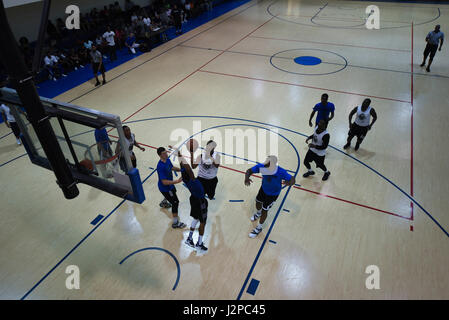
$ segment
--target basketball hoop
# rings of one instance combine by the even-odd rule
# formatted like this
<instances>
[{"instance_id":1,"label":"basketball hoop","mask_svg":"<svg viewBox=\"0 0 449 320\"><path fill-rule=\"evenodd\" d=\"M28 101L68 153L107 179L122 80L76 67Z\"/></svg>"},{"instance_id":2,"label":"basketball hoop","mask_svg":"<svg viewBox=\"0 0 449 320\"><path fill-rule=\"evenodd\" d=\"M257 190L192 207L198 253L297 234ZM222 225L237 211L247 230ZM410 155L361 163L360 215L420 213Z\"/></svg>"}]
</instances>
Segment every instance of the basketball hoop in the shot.
<instances>
[{"instance_id":1,"label":"basketball hoop","mask_svg":"<svg viewBox=\"0 0 449 320\"><path fill-rule=\"evenodd\" d=\"M85 159L90 159L93 163L93 169L100 173L103 178L113 178L115 172L119 172L120 169L119 164L119 160L120 152L116 152L117 150L118 141L114 140L110 140L110 144L108 141L103 141L93 144L85 151L84 156Z\"/></svg>"}]
</instances>

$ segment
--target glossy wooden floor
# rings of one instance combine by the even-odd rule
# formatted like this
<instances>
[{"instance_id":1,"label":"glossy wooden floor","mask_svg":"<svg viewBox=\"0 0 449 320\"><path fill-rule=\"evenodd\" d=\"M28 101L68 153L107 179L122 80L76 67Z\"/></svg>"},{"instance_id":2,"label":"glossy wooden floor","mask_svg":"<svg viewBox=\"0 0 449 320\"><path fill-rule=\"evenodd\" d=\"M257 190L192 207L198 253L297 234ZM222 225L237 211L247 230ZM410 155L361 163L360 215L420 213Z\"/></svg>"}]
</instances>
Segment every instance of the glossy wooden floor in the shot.
<instances>
[{"instance_id":1,"label":"glossy wooden floor","mask_svg":"<svg viewBox=\"0 0 449 320\"><path fill-rule=\"evenodd\" d=\"M447 134L449 91L449 51L447 43L437 54L430 74L420 67L425 36L438 22L449 35L449 6L379 3L382 30L367 30L362 26L367 2L343 1L280 1L252 1L107 73L108 84L94 89L92 80L63 94L56 99L120 115L123 122L128 122L138 141L146 145L146 152L136 151L139 169L147 199L142 205L127 202L80 184L80 195L74 200L65 200L52 173L32 165L11 134L0 140L0 187L1 193L0 260L0 299L386 299L449 299L449 217L447 196L449 167ZM284 189L268 216L263 232L254 240L247 235L256 226L250 220L261 179L254 178L251 188L244 187L244 171L253 164L227 164L219 170L216 200L210 202L205 238L208 253L198 254L183 243L189 232L171 229L171 213L158 205L162 197L157 188L157 174L152 174L159 158L152 147L171 144L170 136L178 127L193 132L193 121L199 121L202 130L214 127L224 135L225 129L279 129L279 165L294 172L300 162L296 187ZM301 162L307 151L305 136L312 133L307 121L312 108L326 91L336 107L335 117L329 125L331 139L325 163L332 174L327 182L321 181L322 171L312 178L302 179L305 169ZM380 117L358 151L343 152L348 127L347 114L367 96ZM80 290L66 290L66 268L76 264L81 271ZM378 265L380 272L380 290L368 290L365 285L368 265ZM190 226L188 192L179 185L180 218ZM316 56L327 62L311 67L296 65L291 58L304 55ZM252 279L260 281L254 296L246 292ZM165 249L141 251L119 264L127 256L138 250L153 247ZM99 214L106 217L94 227L89 223ZM0 125L0 137L9 132L5 125ZM179 282L175 258L179 263ZM249 155L233 153L244 158Z\"/></svg>"}]
</instances>

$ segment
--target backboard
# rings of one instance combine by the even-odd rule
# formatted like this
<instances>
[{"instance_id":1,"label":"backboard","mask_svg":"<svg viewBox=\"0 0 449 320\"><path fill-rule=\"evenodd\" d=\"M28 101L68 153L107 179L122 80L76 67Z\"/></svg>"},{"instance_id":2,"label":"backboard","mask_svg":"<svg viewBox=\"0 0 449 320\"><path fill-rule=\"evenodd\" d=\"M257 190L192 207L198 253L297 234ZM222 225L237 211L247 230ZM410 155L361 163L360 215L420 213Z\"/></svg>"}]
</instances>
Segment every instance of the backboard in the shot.
<instances>
[{"instance_id":1,"label":"backboard","mask_svg":"<svg viewBox=\"0 0 449 320\"><path fill-rule=\"evenodd\" d=\"M123 131L119 116L50 99L40 97L46 113L76 183L83 183L117 196L134 202L141 203L145 200L142 184L138 170L132 166L130 156L129 145ZM29 122L21 102L15 90L7 88L1 88L0 102L9 106L21 131L21 139L24 146L32 163L41 167L52 170L46 155L32 126Z\"/></svg>"}]
</instances>

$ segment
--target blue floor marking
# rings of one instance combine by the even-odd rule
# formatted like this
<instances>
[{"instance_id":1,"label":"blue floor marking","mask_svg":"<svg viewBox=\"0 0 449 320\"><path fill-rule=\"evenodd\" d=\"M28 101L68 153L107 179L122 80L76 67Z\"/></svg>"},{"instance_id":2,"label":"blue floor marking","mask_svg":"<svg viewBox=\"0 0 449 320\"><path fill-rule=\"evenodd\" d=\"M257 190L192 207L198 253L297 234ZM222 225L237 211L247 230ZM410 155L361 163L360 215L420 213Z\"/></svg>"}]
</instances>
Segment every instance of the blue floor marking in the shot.
<instances>
[{"instance_id":1,"label":"blue floor marking","mask_svg":"<svg viewBox=\"0 0 449 320\"><path fill-rule=\"evenodd\" d=\"M244 200L229 200L229 202L244 202Z\"/></svg>"},{"instance_id":2,"label":"blue floor marking","mask_svg":"<svg viewBox=\"0 0 449 320\"><path fill-rule=\"evenodd\" d=\"M163 248L157 247L150 247L141 249L135 251L120 261L120 265L124 262L129 258L135 254L143 251L150 250L156 250L161 251L166 253L172 257L176 264L177 270L177 277L174 285L172 289L174 291L178 285L181 273L180 265L177 259L174 254L173 255L170 251Z\"/></svg>"},{"instance_id":3,"label":"blue floor marking","mask_svg":"<svg viewBox=\"0 0 449 320\"><path fill-rule=\"evenodd\" d=\"M247 122L260 124L269 126L287 131L304 137L308 137L308 135L299 132L283 127L271 124L253 120L232 117L218 116L211 116L191 115L186 116L170 116L150 118L138 120L130 121L126 123L135 123L144 121L159 120L164 119L187 118L203 118L222 119L243 121ZM388 182L408 198L420 208L426 215L430 217L445 234L449 237L449 233L435 220L429 212L425 209L412 197L390 180L378 172L378 171L361 161L331 145L329 147L346 156L347 156L361 164Z\"/></svg>"},{"instance_id":4,"label":"blue floor marking","mask_svg":"<svg viewBox=\"0 0 449 320\"><path fill-rule=\"evenodd\" d=\"M274 244L277 244L277 242L272 240L270 240L268 241Z\"/></svg>"},{"instance_id":5,"label":"blue floor marking","mask_svg":"<svg viewBox=\"0 0 449 320\"><path fill-rule=\"evenodd\" d=\"M104 216L102 215L98 215L91 223L92 225L96 225Z\"/></svg>"},{"instance_id":6,"label":"blue floor marking","mask_svg":"<svg viewBox=\"0 0 449 320\"><path fill-rule=\"evenodd\" d=\"M28 291L21 299L22 300L26 299L28 295L48 277L65 259L72 253L101 225L127 200L124 199L96 226L73 248L67 253L65 257L58 262L53 268ZM181 146L196 135L208 130L224 126L246 126L243 124L231 124L227 125L224 125L212 127L203 130L193 135L184 141ZM146 182L157 170L153 170L150 175L143 180L142 184ZM270 131L272 131L268 129L263 127L252 125L246 125L247 126L258 127ZM295 149L298 159L298 172L299 168L299 156L297 152L296 147ZM279 133L275 132L277 134L287 140L291 145L291 142ZM288 190L287 193L288 195Z\"/></svg>"},{"instance_id":7,"label":"blue floor marking","mask_svg":"<svg viewBox=\"0 0 449 320\"><path fill-rule=\"evenodd\" d=\"M247 52L228 50L213 49L201 47L185 45L181 45L182 47L198 49L202 50L206 50L223 51L227 53L232 53L246 55L259 56L268 58L272 57L271 55L259 54ZM348 67L365 69L388 72L403 73L409 75L413 72L409 71L387 69L376 67L370 67L366 66L354 65L348 63L347 66ZM421 73L414 71L413 75L417 75L430 77L449 78L449 75L441 75L437 74ZM346 64L337 63L322 61L321 63L325 64L334 65L344 66ZM274 57L277 59L282 59L291 60L291 58L285 57ZM299 50L303 48L298 48L294 50Z\"/></svg>"},{"instance_id":8,"label":"blue floor marking","mask_svg":"<svg viewBox=\"0 0 449 320\"><path fill-rule=\"evenodd\" d=\"M253 278L251 281L249 287L248 285L247 293L252 294L250 295L255 295L255 293L259 285L260 281Z\"/></svg>"},{"instance_id":9,"label":"blue floor marking","mask_svg":"<svg viewBox=\"0 0 449 320\"><path fill-rule=\"evenodd\" d=\"M283 211L288 212L290 212L290 210L284 209L283 210Z\"/></svg>"},{"instance_id":10,"label":"blue floor marking","mask_svg":"<svg viewBox=\"0 0 449 320\"><path fill-rule=\"evenodd\" d=\"M360 29L362 28L348 27L330 26L324 25L320 25L316 24L312 21L313 24L309 24L292 21L284 18L279 17L279 16L274 14L271 12L271 8L275 3L279 1L280 0L276 0L270 4L267 8L266 10L268 14L275 18L285 22L300 25L312 27L330 28L347 29ZM438 19L441 15L440 8L436 8L438 11L438 15L431 20L422 22L420 23L414 24L415 26L427 24L432 22ZM409 26L411 25L405 25L407 26L387 27L381 27L380 30L411 27Z\"/></svg>"},{"instance_id":11,"label":"blue floor marking","mask_svg":"<svg viewBox=\"0 0 449 320\"><path fill-rule=\"evenodd\" d=\"M286 128L270 124L257 121L239 118L232 117L214 116L206 116L190 115L188 116L170 116L150 118L125 122L124 124L136 123L146 121L166 119L185 118L204 118L227 119L236 120L249 122L261 124L277 128L284 130L288 132L294 133L304 137L309 137L302 133ZM420 208L426 215L430 217L439 228L449 237L449 233L437 222L429 212L425 209L412 197L394 183L378 172L378 171L359 160L331 145L328 146L344 155L345 155L358 162L381 177L392 185L398 190L402 193ZM0 165L0 167L17 159L26 155L26 153L22 155L6 162ZM85 133L81 133L80 135Z\"/></svg>"}]
</instances>

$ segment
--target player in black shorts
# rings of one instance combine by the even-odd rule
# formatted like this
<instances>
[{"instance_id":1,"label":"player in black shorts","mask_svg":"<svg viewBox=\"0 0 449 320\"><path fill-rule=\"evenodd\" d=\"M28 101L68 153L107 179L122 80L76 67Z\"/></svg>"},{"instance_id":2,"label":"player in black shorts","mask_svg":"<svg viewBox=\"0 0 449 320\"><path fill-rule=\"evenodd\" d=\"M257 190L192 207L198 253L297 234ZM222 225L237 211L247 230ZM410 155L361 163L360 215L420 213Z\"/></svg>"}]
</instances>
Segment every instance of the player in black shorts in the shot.
<instances>
[{"instance_id":1,"label":"player in black shorts","mask_svg":"<svg viewBox=\"0 0 449 320\"><path fill-rule=\"evenodd\" d=\"M346 149L350 147L351 141L355 135L357 136L357 140L355 148L356 152L359 149L360 145L373 125L377 119L377 115L374 109L370 106L371 100L369 99L365 99L362 104L362 106L357 106L350 112L349 117L349 125L350 129L348 133L347 144L342 148ZM354 114L356 114L356 118L353 124L352 122L352 118ZM370 124L370 119L371 115L374 118Z\"/></svg>"},{"instance_id":2,"label":"player in black shorts","mask_svg":"<svg viewBox=\"0 0 449 320\"><path fill-rule=\"evenodd\" d=\"M427 43L423 54L423 60L421 65L419 66L424 67L426 62L427 57L430 55L429 61L426 70L428 72L430 72L430 66L432 62L437 50L440 52L444 41L444 33L440 31L440 25L436 25L434 31L429 32L425 39ZM438 49L438 45L440 41L440 46Z\"/></svg>"},{"instance_id":3,"label":"player in black shorts","mask_svg":"<svg viewBox=\"0 0 449 320\"><path fill-rule=\"evenodd\" d=\"M325 181L329 178L330 172L324 164L325 157L326 151L325 151L328 146L330 138L330 134L326 131L327 125L327 121L323 119L319 121L318 125L315 130L314 134L310 136L306 139L306 143L312 139L312 143L309 144L309 149L304 159L304 164L308 171L302 175L305 178L315 174L315 173L311 168L310 162L315 162L316 166L324 171L324 174L321 180Z\"/></svg>"},{"instance_id":4,"label":"player in black shorts","mask_svg":"<svg viewBox=\"0 0 449 320\"><path fill-rule=\"evenodd\" d=\"M202 251L206 251L209 249L204 246L203 239L204 232L207 219L208 206L208 202L205 197L204 189L200 181L195 177L191 167L178 151L178 155L180 163L182 179L185 184L191 193L190 200L191 209L190 216L194 219L192 222L189 235L185 243L190 246ZM193 233L198 222L200 223L199 230L199 237L196 246L193 241Z\"/></svg>"}]
</instances>

